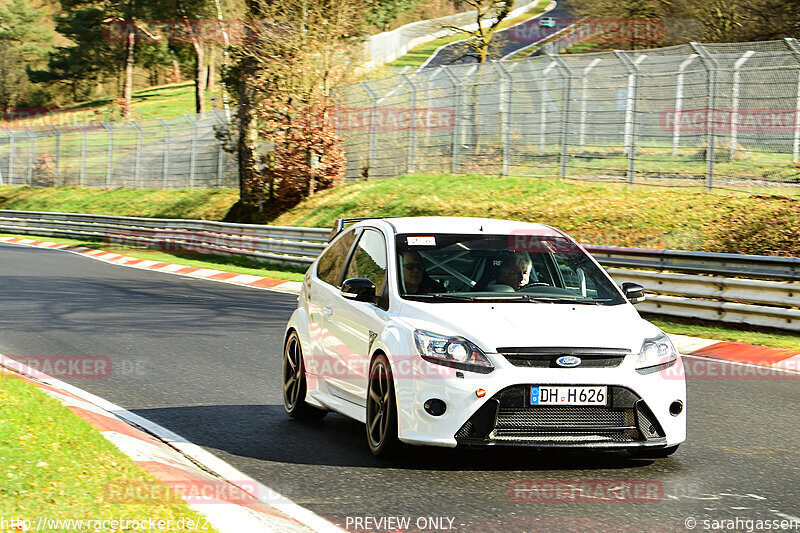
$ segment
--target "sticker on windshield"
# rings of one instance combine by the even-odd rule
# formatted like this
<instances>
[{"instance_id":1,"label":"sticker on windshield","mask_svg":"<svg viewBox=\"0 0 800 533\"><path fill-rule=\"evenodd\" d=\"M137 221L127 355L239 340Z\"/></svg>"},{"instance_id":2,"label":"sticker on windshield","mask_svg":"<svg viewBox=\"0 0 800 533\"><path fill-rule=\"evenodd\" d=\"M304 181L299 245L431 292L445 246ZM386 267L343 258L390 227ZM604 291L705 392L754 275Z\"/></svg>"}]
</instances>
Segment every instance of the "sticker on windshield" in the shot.
<instances>
[{"instance_id":1,"label":"sticker on windshield","mask_svg":"<svg viewBox=\"0 0 800 533\"><path fill-rule=\"evenodd\" d=\"M407 237L407 246L436 246L436 240L434 236L415 236L413 237Z\"/></svg>"}]
</instances>

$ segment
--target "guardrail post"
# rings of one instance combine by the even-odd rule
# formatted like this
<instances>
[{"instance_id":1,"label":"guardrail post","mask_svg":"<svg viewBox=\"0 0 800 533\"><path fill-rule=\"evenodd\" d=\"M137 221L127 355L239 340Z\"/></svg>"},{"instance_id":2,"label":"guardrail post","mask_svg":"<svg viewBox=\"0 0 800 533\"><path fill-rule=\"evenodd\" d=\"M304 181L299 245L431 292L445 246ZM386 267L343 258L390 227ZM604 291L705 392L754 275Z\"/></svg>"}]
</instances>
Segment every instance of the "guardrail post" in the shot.
<instances>
[{"instance_id":1,"label":"guardrail post","mask_svg":"<svg viewBox=\"0 0 800 533\"><path fill-rule=\"evenodd\" d=\"M106 189L110 189L111 176L113 161L113 132L108 124L104 121L100 122L107 131L109 136L108 139L107 167L106 172Z\"/></svg>"},{"instance_id":2,"label":"guardrail post","mask_svg":"<svg viewBox=\"0 0 800 533\"><path fill-rule=\"evenodd\" d=\"M29 128L26 125L24 128L28 136L29 142L29 151L27 177L28 186L32 188L32 175L34 163L35 136L31 132Z\"/></svg>"},{"instance_id":3,"label":"guardrail post","mask_svg":"<svg viewBox=\"0 0 800 533\"><path fill-rule=\"evenodd\" d=\"M739 105L740 77L740 69L744 64L755 52L751 50L747 50L734 64L732 95L731 131L731 140L729 155L732 161L735 153L738 132L738 127L739 115L738 111Z\"/></svg>"},{"instance_id":4,"label":"guardrail post","mask_svg":"<svg viewBox=\"0 0 800 533\"><path fill-rule=\"evenodd\" d=\"M685 71L692 62L699 57L697 54L690 54L680 65L678 70L674 114L672 155L677 156L678 151L682 117L682 109L684 90L684 85Z\"/></svg>"},{"instance_id":5,"label":"guardrail post","mask_svg":"<svg viewBox=\"0 0 800 533\"><path fill-rule=\"evenodd\" d=\"M168 185L169 165L169 154L170 146L171 128L165 123L163 119L157 117L157 119L165 129L165 139L163 155L163 180L162 189L166 189Z\"/></svg>"},{"instance_id":6,"label":"guardrail post","mask_svg":"<svg viewBox=\"0 0 800 533\"><path fill-rule=\"evenodd\" d=\"M600 58L596 58L582 70L582 83L581 104L580 119L579 142L579 153L584 153L585 137L585 131L587 111L588 76L592 69L602 61Z\"/></svg>"},{"instance_id":7,"label":"guardrail post","mask_svg":"<svg viewBox=\"0 0 800 533\"><path fill-rule=\"evenodd\" d=\"M137 133L137 140L135 160L134 179L134 188L140 188L140 172L141 162L142 140L142 131L138 124L137 124L135 120L131 120L130 123L135 129Z\"/></svg>"},{"instance_id":8,"label":"guardrail post","mask_svg":"<svg viewBox=\"0 0 800 533\"><path fill-rule=\"evenodd\" d=\"M716 93L717 71L718 65L715 59L698 43L692 41L691 46L699 56L707 72L708 108L706 115L707 143L706 152L706 190L711 191L713 187L713 176L715 152L715 138L714 125L712 118L715 109Z\"/></svg>"},{"instance_id":9,"label":"guardrail post","mask_svg":"<svg viewBox=\"0 0 800 533\"><path fill-rule=\"evenodd\" d=\"M76 122L76 125L80 130L82 134L81 150L80 165L80 179L79 183L81 187L85 187L86 160L86 155L87 133L81 124Z\"/></svg>"},{"instance_id":10,"label":"guardrail post","mask_svg":"<svg viewBox=\"0 0 800 533\"><path fill-rule=\"evenodd\" d=\"M797 164L800 158L800 66L798 69L798 76L796 102L795 118L792 160L794 164ZM800 45L798 45L797 40L792 38L786 38L785 42L787 46L792 52L799 65L800 65Z\"/></svg>"},{"instance_id":11,"label":"guardrail post","mask_svg":"<svg viewBox=\"0 0 800 533\"><path fill-rule=\"evenodd\" d=\"M53 124L48 124L54 134L56 138L55 158L54 165L54 187L58 186L59 173L60 151L60 137L61 133Z\"/></svg>"},{"instance_id":12,"label":"guardrail post","mask_svg":"<svg viewBox=\"0 0 800 533\"><path fill-rule=\"evenodd\" d=\"M635 155L636 115L638 88L639 64L646 59L647 55L641 55L634 60L632 60L619 50L615 50L614 53L628 72L628 79L624 147L624 153L628 155L627 183L631 186L634 182L635 172Z\"/></svg>"},{"instance_id":13,"label":"guardrail post","mask_svg":"<svg viewBox=\"0 0 800 533\"><path fill-rule=\"evenodd\" d=\"M372 101L370 116L370 130L368 155L367 162L368 170L367 179L373 171L373 166L376 150L376 129L377 107L377 95L368 84L365 80L358 83L360 83L370 97Z\"/></svg>"},{"instance_id":14,"label":"guardrail post","mask_svg":"<svg viewBox=\"0 0 800 533\"><path fill-rule=\"evenodd\" d=\"M501 79L499 105L502 142L502 153L503 157L502 172L502 176L508 176L510 167L510 125L512 98L512 76L504 66L499 62L494 61L494 64Z\"/></svg>"},{"instance_id":15,"label":"guardrail post","mask_svg":"<svg viewBox=\"0 0 800 533\"><path fill-rule=\"evenodd\" d=\"M459 149L458 136L461 119L462 91L461 81L452 71L451 66L444 66L440 67L452 85L455 93L454 112L451 140L452 161L451 174L457 174L459 165Z\"/></svg>"},{"instance_id":16,"label":"guardrail post","mask_svg":"<svg viewBox=\"0 0 800 533\"><path fill-rule=\"evenodd\" d=\"M15 138L13 133L9 127L5 127L10 139L10 144L8 170L7 177L8 175L8 185L13 185L13 171L15 148Z\"/></svg>"},{"instance_id":17,"label":"guardrail post","mask_svg":"<svg viewBox=\"0 0 800 533\"><path fill-rule=\"evenodd\" d=\"M192 128L191 152L190 155L190 189L194 189L195 182L196 160L196 151L198 127L196 121L191 118L188 114L184 114L184 118L189 122Z\"/></svg>"},{"instance_id":18,"label":"guardrail post","mask_svg":"<svg viewBox=\"0 0 800 533\"><path fill-rule=\"evenodd\" d=\"M550 61L554 61L561 72L564 79L564 83L562 95L562 138L560 160L560 178L563 179L566 177L568 138L568 121L571 93L572 75L572 71L560 57L553 55L549 55Z\"/></svg>"},{"instance_id":19,"label":"guardrail post","mask_svg":"<svg viewBox=\"0 0 800 533\"><path fill-rule=\"evenodd\" d=\"M407 173L412 175L414 167L415 149L416 110L416 105L417 88L405 73L401 73L400 76L403 81L408 85L411 90L411 118L408 133L408 144Z\"/></svg>"}]
</instances>

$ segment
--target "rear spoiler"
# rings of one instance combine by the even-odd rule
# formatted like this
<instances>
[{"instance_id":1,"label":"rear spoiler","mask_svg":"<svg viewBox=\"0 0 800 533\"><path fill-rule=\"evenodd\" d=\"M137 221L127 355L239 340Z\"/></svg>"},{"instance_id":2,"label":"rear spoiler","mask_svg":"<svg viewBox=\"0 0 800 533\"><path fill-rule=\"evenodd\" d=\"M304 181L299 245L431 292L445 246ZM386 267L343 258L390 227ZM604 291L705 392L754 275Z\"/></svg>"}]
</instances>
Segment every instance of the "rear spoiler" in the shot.
<instances>
[{"instance_id":1,"label":"rear spoiler","mask_svg":"<svg viewBox=\"0 0 800 533\"><path fill-rule=\"evenodd\" d=\"M358 218L340 218L336 219L333 230L331 232L328 239L328 242L332 241L337 235L343 231L345 223L346 224L357 222L365 220L373 220L389 218L391 217L360 217Z\"/></svg>"}]
</instances>

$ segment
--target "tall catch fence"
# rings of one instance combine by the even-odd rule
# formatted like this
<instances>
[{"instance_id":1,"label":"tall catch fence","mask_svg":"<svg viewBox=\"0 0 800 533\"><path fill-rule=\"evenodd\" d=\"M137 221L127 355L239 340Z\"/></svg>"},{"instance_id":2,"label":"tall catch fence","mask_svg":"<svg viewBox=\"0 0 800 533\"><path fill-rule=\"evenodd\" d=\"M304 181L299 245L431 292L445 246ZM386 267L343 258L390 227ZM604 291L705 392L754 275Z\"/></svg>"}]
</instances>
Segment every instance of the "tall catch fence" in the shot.
<instances>
[{"instance_id":1,"label":"tall catch fence","mask_svg":"<svg viewBox=\"0 0 800 533\"><path fill-rule=\"evenodd\" d=\"M213 111L202 115L186 115L164 119L59 125L47 124L47 117L37 119L35 125L0 128L0 185L57 186L77 186L91 188L130 188L155 189L238 187L238 166L235 155L226 151L223 138L229 124L224 114Z\"/></svg>"},{"instance_id":2,"label":"tall catch fence","mask_svg":"<svg viewBox=\"0 0 800 533\"><path fill-rule=\"evenodd\" d=\"M690 44L658 49L533 57L522 60L439 67L341 87L337 91L340 101L338 131L344 138L349 179L391 177L410 172L471 173L570 178L712 187L763 186L797 187L800 182L800 47L795 39L762 42L722 44Z\"/></svg>"}]
</instances>

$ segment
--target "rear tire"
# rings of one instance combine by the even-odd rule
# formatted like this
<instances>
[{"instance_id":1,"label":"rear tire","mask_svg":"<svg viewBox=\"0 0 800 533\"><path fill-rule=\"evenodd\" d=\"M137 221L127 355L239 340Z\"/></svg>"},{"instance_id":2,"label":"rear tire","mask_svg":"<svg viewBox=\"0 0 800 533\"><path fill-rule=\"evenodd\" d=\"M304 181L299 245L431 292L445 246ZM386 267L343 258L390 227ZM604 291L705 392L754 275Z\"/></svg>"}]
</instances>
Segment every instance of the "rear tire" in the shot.
<instances>
[{"instance_id":1,"label":"rear tire","mask_svg":"<svg viewBox=\"0 0 800 533\"><path fill-rule=\"evenodd\" d=\"M305 400L307 390L302 351L299 338L296 332L292 331L287 339L284 350L283 367L283 400L286 413L292 418L303 420L319 420L326 415L327 411L309 405Z\"/></svg>"},{"instance_id":2,"label":"rear tire","mask_svg":"<svg viewBox=\"0 0 800 533\"><path fill-rule=\"evenodd\" d=\"M635 458L665 458L671 455L677 451L679 445L669 446L669 447L653 449L643 448L634 448L628 450L631 456Z\"/></svg>"},{"instance_id":3,"label":"rear tire","mask_svg":"<svg viewBox=\"0 0 800 533\"><path fill-rule=\"evenodd\" d=\"M394 456L400 450L400 442L397 435L397 414L395 393L391 371L388 360L384 354L377 355L370 365L366 406L366 430L367 442L371 452L375 456L385 458Z\"/></svg>"}]
</instances>

